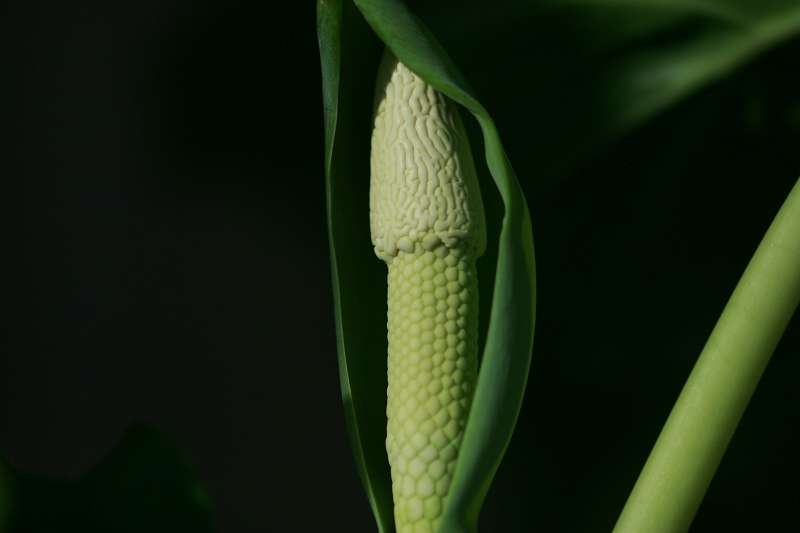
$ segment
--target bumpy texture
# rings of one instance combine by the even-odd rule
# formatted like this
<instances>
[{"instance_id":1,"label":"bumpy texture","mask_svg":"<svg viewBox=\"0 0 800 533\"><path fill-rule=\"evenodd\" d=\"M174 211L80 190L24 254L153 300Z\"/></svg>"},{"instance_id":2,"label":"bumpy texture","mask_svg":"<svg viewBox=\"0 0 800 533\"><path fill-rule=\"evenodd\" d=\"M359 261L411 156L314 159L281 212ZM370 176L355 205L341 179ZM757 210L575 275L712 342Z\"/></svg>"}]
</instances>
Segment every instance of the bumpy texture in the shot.
<instances>
[{"instance_id":1,"label":"bumpy texture","mask_svg":"<svg viewBox=\"0 0 800 533\"><path fill-rule=\"evenodd\" d=\"M478 298L475 260L484 252L486 237L481 199L467 139L454 104L387 53L382 63L377 89L371 161L370 222L376 254L388 263L388 386L386 446L392 475L395 520L398 533L432 533L441 517L455 467L477 377L477 324Z\"/></svg>"},{"instance_id":2,"label":"bumpy texture","mask_svg":"<svg viewBox=\"0 0 800 533\"><path fill-rule=\"evenodd\" d=\"M392 474L397 533L432 532L441 514L443 501L448 493L477 375L477 281L474 255L468 246L462 243L451 248L441 246L432 251L425 250L419 243L411 254L401 250L388 266L388 391L387 414L388 422L386 443Z\"/></svg>"},{"instance_id":3,"label":"bumpy texture","mask_svg":"<svg viewBox=\"0 0 800 533\"><path fill-rule=\"evenodd\" d=\"M481 254L485 248L485 233L482 203L469 144L455 104L387 53L379 71L371 152L370 214L371 233L376 255L385 260L397 254L398 249L411 253L415 243L420 243L429 251L443 243L450 247L458 242L471 243Z\"/></svg>"}]
</instances>

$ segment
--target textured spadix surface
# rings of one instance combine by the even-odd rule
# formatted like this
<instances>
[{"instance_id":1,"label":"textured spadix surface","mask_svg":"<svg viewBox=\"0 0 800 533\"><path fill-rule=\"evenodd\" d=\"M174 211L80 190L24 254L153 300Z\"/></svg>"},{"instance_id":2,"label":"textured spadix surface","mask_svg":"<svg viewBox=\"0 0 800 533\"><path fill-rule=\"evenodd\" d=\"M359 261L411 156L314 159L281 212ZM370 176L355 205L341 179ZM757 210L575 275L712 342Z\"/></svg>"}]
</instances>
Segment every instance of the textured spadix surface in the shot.
<instances>
[{"instance_id":1,"label":"textured spadix surface","mask_svg":"<svg viewBox=\"0 0 800 533\"><path fill-rule=\"evenodd\" d=\"M486 237L482 204L470 148L455 104L387 53L382 60L377 80L371 159L370 216L372 239L377 255L386 261L399 251L414 252L413 243L421 243L426 250L431 250L442 244L451 247L463 242L473 246L479 255L485 250Z\"/></svg>"},{"instance_id":2,"label":"textured spadix surface","mask_svg":"<svg viewBox=\"0 0 800 533\"><path fill-rule=\"evenodd\" d=\"M372 238L376 254L388 263L388 386L386 447L391 468L395 521L399 533L432 532L442 515L443 502L447 497L477 378L477 325L478 299L475 260L485 250L486 238L482 204L468 142L454 103L387 53L382 61L377 83L371 161L370 216Z\"/></svg>"}]
</instances>

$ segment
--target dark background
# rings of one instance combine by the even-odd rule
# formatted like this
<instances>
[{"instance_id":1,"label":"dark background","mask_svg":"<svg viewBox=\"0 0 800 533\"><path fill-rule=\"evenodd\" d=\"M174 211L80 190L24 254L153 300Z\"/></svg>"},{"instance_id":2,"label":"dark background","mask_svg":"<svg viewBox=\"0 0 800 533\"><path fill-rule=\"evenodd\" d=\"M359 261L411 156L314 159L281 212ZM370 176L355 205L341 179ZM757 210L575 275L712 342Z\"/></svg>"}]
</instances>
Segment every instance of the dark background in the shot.
<instances>
[{"instance_id":1,"label":"dark background","mask_svg":"<svg viewBox=\"0 0 800 533\"><path fill-rule=\"evenodd\" d=\"M321 87L313 1L280 12L266 2L115 2L27 2L1 8L0 27L2 231L0 373L0 450L21 471L75 480L109 451L125 427L142 418L162 426L188 452L207 487L221 531L375 531L347 440L339 389L325 218ZM609 531L683 382L747 261L800 171L800 85L786 65L798 65L800 46L790 43L762 57L726 82L715 84L556 181L536 182L537 162L529 156L537 103L520 110L503 101L502 87L473 73L520 64L515 50L501 58L453 56L493 114L532 207L540 293L532 374L517 431L483 510L481 531ZM711 487L692 531L792 530L800 524L796 422L800 326L794 317ZM430 24L446 25L434 10Z\"/></svg>"}]
</instances>

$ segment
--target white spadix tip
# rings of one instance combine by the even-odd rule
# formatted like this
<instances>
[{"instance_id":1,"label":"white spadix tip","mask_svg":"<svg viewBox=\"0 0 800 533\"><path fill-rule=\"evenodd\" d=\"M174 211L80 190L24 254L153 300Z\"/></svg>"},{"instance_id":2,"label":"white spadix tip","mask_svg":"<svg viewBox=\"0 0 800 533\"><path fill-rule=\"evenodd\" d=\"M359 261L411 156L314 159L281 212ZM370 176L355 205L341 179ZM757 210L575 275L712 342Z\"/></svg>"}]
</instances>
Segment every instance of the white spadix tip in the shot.
<instances>
[{"instance_id":1,"label":"white spadix tip","mask_svg":"<svg viewBox=\"0 0 800 533\"><path fill-rule=\"evenodd\" d=\"M411 252L418 243L429 252L442 245L449 247L465 242L479 257L485 249L486 237L482 201L468 140L455 103L423 80L387 51L381 63L376 90L376 101L371 152L370 223L373 242L377 256L387 261L401 250Z\"/></svg>"}]
</instances>

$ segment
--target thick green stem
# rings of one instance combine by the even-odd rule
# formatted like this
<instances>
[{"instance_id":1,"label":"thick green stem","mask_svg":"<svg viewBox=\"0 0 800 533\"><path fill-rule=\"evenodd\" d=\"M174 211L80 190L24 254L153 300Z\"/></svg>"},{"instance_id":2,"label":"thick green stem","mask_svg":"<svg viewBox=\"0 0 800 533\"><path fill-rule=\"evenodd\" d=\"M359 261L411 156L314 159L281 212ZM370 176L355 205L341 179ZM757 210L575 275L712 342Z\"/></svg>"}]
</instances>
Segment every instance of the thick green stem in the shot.
<instances>
[{"instance_id":1,"label":"thick green stem","mask_svg":"<svg viewBox=\"0 0 800 533\"><path fill-rule=\"evenodd\" d=\"M728 444L770 358L800 300L800 181L798 181L778 213L750 262L711 335L681 393L645 465L614 529L614 533L682 533L688 530Z\"/></svg>"}]
</instances>

